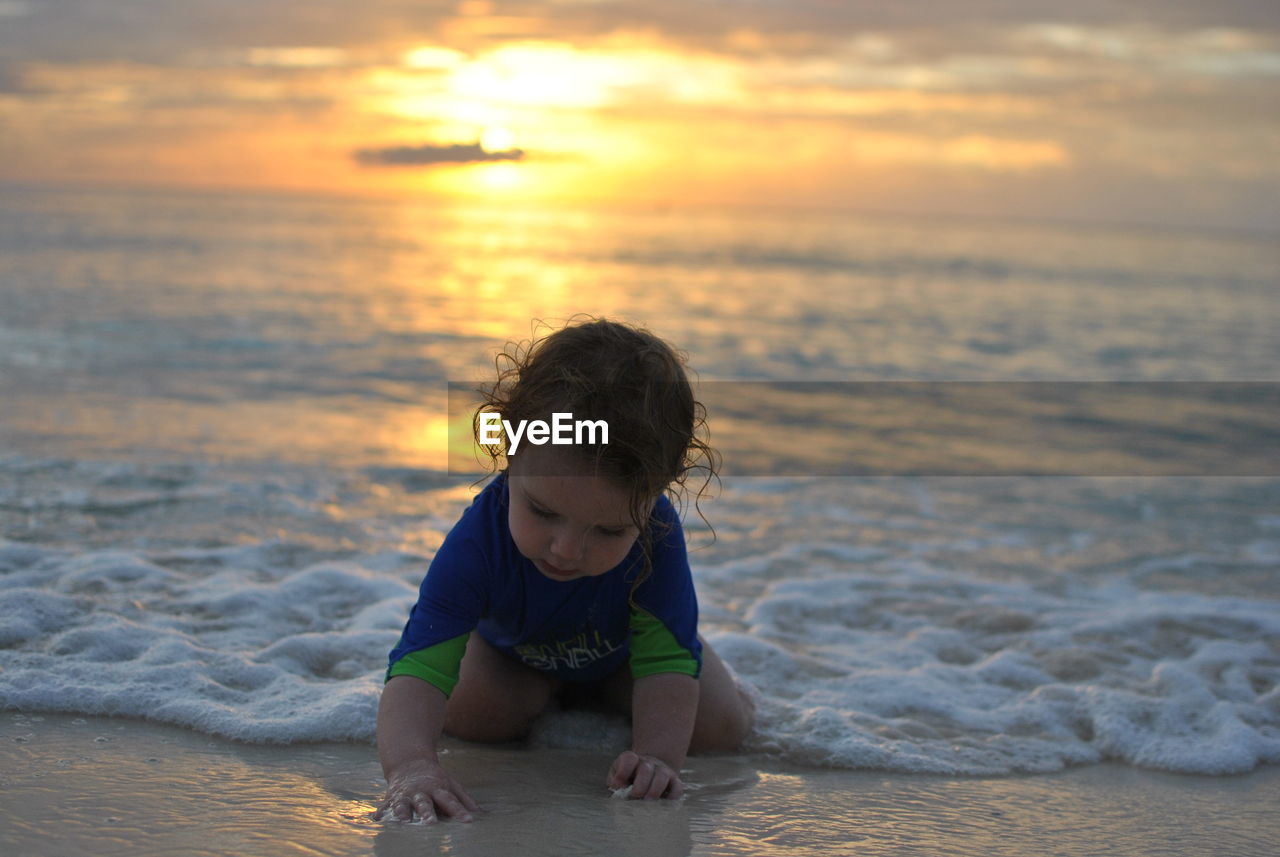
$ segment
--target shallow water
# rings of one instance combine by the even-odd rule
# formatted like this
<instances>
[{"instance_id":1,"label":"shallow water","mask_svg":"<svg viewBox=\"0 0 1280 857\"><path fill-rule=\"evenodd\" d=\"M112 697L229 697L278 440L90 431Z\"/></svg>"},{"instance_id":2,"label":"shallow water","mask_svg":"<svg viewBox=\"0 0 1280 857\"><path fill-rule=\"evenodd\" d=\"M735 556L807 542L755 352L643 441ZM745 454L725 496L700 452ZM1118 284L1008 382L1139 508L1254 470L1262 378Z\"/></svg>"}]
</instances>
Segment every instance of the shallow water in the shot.
<instances>
[{"instance_id":1,"label":"shallow water","mask_svg":"<svg viewBox=\"0 0 1280 857\"><path fill-rule=\"evenodd\" d=\"M445 472L445 382L482 376L504 340L528 335L530 320L591 312L640 320L683 347L704 377L732 381L1272 381L1279 357L1276 247L1253 237L982 222L736 212L517 212L310 199L32 192L6 195L0 219L0 706L18 710L143 716L234 739L281 742L370 739L381 671L432 553L472 494L471 479ZM1280 759L1280 480L1267 478L1097 476L815 478L798 465L767 478L727 476L719 498L702 503L716 537L686 508L705 634L760 698L761 719L749 749L790 764L945 773L1047 772L1108 759L1172 772L1237 773ZM538 728L541 747L598 751L619 741L621 724L553 715ZM805 447L803 432L743 406L732 418Z\"/></svg>"},{"instance_id":2,"label":"shallow water","mask_svg":"<svg viewBox=\"0 0 1280 857\"><path fill-rule=\"evenodd\" d=\"M692 758L686 768L687 796L677 803L616 800L602 785L607 758L591 752L452 746L444 759L484 808L473 823L410 824L372 821L370 813L382 789L380 773L368 746L344 744L256 746L211 739L185 730L100 718L6 715L0 722L0 770L6 799L0 802L0 846L13 855L162 854L324 855L519 854L722 855L1020 855L1049 852L1066 857L1095 854L1265 857L1280 833L1273 809L1280 792L1280 771L1273 769L1224 780L1156 773L1107 764L1036 777L966 778L822 770L751 758Z\"/></svg>"}]
</instances>

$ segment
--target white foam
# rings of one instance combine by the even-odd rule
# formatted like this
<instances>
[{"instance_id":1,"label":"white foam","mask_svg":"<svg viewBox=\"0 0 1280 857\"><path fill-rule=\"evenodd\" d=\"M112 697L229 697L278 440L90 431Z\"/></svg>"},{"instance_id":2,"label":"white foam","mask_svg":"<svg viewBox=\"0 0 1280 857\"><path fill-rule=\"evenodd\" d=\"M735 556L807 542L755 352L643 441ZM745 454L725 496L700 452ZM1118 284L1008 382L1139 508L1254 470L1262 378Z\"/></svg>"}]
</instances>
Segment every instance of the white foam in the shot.
<instances>
[{"instance_id":1,"label":"white foam","mask_svg":"<svg viewBox=\"0 0 1280 857\"><path fill-rule=\"evenodd\" d=\"M0 566L10 570L0 580L0 645L4 654L0 676L0 705L11 708L147 717L249 741L370 740L387 650L394 644L415 593L406 581L350 563L324 563L262 579L270 546L208 552L203 559L228 567L209 576L167 569L144 557L120 551L73 553L0 542ZM37 576L44 582L40 589L29 586Z\"/></svg>"},{"instance_id":2,"label":"white foam","mask_svg":"<svg viewBox=\"0 0 1280 857\"><path fill-rule=\"evenodd\" d=\"M1042 771L1107 759L1174 771L1222 774L1280 760L1280 608L1272 597L1276 547L1272 519L1247 511L1266 495L1195 507L1180 489L1143 498L1106 494L1097 484L933 482L926 489L896 482L833 481L733 486L715 510L719 539L713 550L693 553L705 636L756 696L759 719L748 748L794 761L839 767L977 774ZM0 708L146 717L249 741L372 740L385 659L407 616L427 558L396 548L447 525L467 497L442 488L408 514L383 506L369 550L342 550L274 540L220 547L183 546L176 538L204 507L163 504L131 510L103 549L0 541ZM180 484L192 498L221 492L216 508L230 511L278 492L303 530L314 533L330 525L326 511L301 500L318 493L310 477L257 493L216 472L110 472L79 464L70 477L130 491L151 483ZM611 751L627 746L625 719L563 710L535 723L535 745ZM116 534L134 518L169 536L163 548L120 549ZM1212 527L1240 538L1186 534L1190 517L1177 506L1221 510ZM101 488L91 488L79 508L56 507L78 517L101 505ZM67 474L42 464L40 488L51 487ZM1156 525L1141 521L1143 504L1161 509ZM388 523L402 513L405 537ZM14 489L10 509L29 493Z\"/></svg>"},{"instance_id":3,"label":"white foam","mask_svg":"<svg viewBox=\"0 0 1280 857\"><path fill-rule=\"evenodd\" d=\"M1139 592L1116 584L1055 594L1027 586L979 581L902 564L894 575L861 575L773 584L752 608L748 633L713 635L715 648L765 695L754 746L795 759L832 766L974 774L1056 770L1070 764L1112 759L1165 770L1212 774L1237 772L1280 759L1280 709L1276 705L1280 663L1271 641L1280 630L1280 612L1274 603L1182 593Z\"/></svg>"}]
</instances>

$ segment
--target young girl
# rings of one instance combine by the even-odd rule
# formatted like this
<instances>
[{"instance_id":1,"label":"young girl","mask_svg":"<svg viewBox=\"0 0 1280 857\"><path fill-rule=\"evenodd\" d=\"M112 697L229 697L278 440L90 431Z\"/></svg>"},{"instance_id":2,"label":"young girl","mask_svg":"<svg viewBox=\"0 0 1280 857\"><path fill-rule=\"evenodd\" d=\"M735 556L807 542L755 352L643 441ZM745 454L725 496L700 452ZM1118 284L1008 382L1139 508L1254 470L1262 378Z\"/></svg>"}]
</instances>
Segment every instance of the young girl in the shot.
<instances>
[{"instance_id":1,"label":"young girl","mask_svg":"<svg viewBox=\"0 0 1280 857\"><path fill-rule=\"evenodd\" d=\"M605 783L611 788L631 787L631 798L681 797L680 770L687 752L735 750L750 728L752 707L720 659L697 634L697 607L680 521L666 493L682 486L695 464L714 474L714 452L695 435L703 421L680 359L668 344L646 331L610 321L594 320L561 329L508 359L480 411L496 411L512 426L570 413L574 420L604 421L608 428L572 446L507 441L507 467L486 486L447 536L430 566L398 646L392 652L376 725L379 753L388 786L378 817L434 822L441 814L469 822L478 805L437 760L437 746L442 730L467 741L500 742L520 738L554 699L591 695L632 715L631 745L612 762Z\"/></svg>"}]
</instances>

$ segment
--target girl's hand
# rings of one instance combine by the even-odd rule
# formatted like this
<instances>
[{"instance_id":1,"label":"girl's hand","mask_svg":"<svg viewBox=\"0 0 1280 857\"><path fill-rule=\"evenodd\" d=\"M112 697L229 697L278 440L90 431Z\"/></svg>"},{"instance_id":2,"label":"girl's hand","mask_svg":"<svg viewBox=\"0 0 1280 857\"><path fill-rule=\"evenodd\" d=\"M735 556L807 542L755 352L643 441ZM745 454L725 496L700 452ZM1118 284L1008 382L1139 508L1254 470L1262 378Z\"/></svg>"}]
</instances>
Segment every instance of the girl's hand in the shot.
<instances>
[{"instance_id":1,"label":"girl's hand","mask_svg":"<svg viewBox=\"0 0 1280 857\"><path fill-rule=\"evenodd\" d=\"M617 790L631 785L630 799L681 798L684 788L678 772L656 756L638 754L629 750L619 755L612 765L606 783L607 787Z\"/></svg>"},{"instance_id":2,"label":"girl's hand","mask_svg":"<svg viewBox=\"0 0 1280 857\"><path fill-rule=\"evenodd\" d=\"M463 822L472 822L472 813L480 808L436 760L417 759L404 763L388 777L388 789L374 816L375 820L393 819L409 822L416 816L425 823L435 823L441 813Z\"/></svg>"}]
</instances>

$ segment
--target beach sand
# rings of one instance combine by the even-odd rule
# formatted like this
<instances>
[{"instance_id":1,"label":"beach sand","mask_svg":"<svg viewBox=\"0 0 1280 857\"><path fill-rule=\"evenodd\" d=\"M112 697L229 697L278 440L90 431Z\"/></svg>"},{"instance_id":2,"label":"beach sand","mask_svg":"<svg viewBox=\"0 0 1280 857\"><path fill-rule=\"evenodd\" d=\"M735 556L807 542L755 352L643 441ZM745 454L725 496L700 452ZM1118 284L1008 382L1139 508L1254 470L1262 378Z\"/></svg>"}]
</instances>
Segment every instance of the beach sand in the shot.
<instances>
[{"instance_id":1,"label":"beach sand","mask_svg":"<svg viewBox=\"0 0 1280 857\"><path fill-rule=\"evenodd\" d=\"M474 823L411 824L374 822L370 814L384 786L373 747L359 744L248 745L136 720L8 713L0 716L0 852L8 857L95 855L488 855L880 855L1234 855L1272 855L1280 838L1280 768L1268 767L1243 776L1217 778L1167 774L1106 763L1047 775L990 778L964 778L802 768L751 756L692 758L685 771L690 793L681 801L648 803L615 799L602 783L608 760L601 753L449 744L446 761L486 810Z\"/></svg>"}]
</instances>

